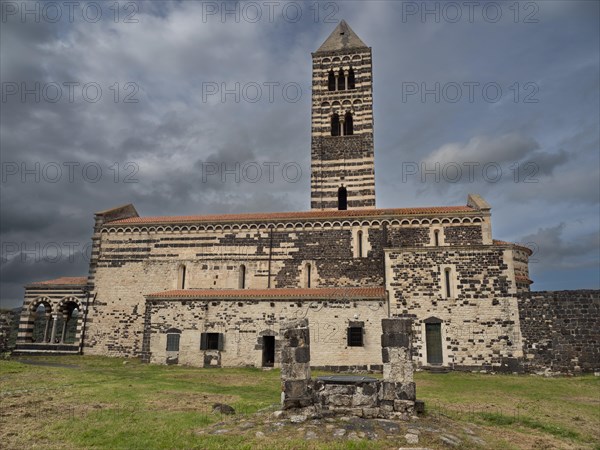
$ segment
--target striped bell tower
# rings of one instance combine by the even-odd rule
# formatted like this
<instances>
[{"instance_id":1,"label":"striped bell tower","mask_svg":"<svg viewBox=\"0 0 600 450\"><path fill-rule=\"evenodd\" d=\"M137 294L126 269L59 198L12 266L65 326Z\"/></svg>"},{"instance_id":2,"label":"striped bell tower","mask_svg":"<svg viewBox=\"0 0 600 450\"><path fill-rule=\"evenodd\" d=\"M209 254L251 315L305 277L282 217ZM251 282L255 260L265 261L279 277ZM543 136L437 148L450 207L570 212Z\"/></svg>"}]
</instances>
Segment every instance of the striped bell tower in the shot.
<instances>
[{"instance_id":1,"label":"striped bell tower","mask_svg":"<svg viewBox=\"0 0 600 450\"><path fill-rule=\"evenodd\" d=\"M318 50L312 54L312 116L311 139L311 208L315 210L360 209L375 208L374 146L373 139L372 52L343 19Z\"/></svg>"}]
</instances>

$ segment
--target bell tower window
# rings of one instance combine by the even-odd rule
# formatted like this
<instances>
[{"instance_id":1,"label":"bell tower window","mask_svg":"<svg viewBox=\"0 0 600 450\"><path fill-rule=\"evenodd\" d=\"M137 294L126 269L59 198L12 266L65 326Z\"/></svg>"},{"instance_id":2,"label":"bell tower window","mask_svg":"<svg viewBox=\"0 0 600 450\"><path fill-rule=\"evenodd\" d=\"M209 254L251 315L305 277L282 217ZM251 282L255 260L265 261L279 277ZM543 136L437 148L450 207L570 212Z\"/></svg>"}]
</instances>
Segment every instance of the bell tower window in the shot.
<instances>
[{"instance_id":1,"label":"bell tower window","mask_svg":"<svg viewBox=\"0 0 600 450\"><path fill-rule=\"evenodd\" d=\"M343 69L340 69L338 75L338 89L336 90L346 90L346 80L345 75Z\"/></svg>"},{"instance_id":2,"label":"bell tower window","mask_svg":"<svg viewBox=\"0 0 600 450\"><path fill-rule=\"evenodd\" d=\"M348 90L351 90L356 89L355 84L355 74L353 69L351 68L349 69L348 78Z\"/></svg>"},{"instance_id":3,"label":"bell tower window","mask_svg":"<svg viewBox=\"0 0 600 450\"><path fill-rule=\"evenodd\" d=\"M328 77L328 90L331 91L335 91L336 89L336 78L333 70L332 68L329 72Z\"/></svg>"},{"instance_id":4,"label":"bell tower window","mask_svg":"<svg viewBox=\"0 0 600 450\"><path fill-rule=\"evenodd\" d=\"M331 136L340 136L340 119L338 114L334 113L332 116L331 121Z\"/></svg>"},{"instance_id":5,"label":"bell tower window","mask_svg":"<svg viewBox=\"0 0 600 450\"><path fill-rule=\"evenodd\" d=\"M344 136L353 135L353 118L351 113L347 112L345 115L344 122Z\"/></svg>"}]
</instances>

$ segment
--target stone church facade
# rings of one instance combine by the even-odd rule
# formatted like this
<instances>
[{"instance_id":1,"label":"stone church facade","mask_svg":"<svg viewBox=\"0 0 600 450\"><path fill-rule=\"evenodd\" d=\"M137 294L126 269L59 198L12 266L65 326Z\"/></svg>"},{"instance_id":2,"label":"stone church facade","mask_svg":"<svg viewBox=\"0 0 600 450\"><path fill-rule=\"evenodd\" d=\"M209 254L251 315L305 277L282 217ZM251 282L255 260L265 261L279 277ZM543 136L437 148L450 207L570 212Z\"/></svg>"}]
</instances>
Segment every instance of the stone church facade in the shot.
<instances>
[{"instance_id":1,"label":"stone church facade","mask_svg":"<svg viewBox=\"0 0 600 450\"><path fill-rule=\"evenodd\" d=\"M311 210L306 212L162 217L141 217L132 204L96 213L89 276L81 278L65 278L27 285L17 344L17 352L50 352L135 357L157 364L186 364L196 366L280 366L280 323L291 319L308 318L311 325L311 365L342 370L380 370L382 366L380 335L382 318L411 316L414 324L413 358L418 366L466 369L522 367L528 356L522 334L519 299L529 295L528 248L492 239L490 206L479 195L471 194L462 206L385 209L375 208L374 142L371 51L343 20L313 56L312 132L311 141ZM44 305L43 338L33 338L38 306ZM64 331L69 320L77 320L77 330L67 343Z\"/></svg>"}]
</instances>

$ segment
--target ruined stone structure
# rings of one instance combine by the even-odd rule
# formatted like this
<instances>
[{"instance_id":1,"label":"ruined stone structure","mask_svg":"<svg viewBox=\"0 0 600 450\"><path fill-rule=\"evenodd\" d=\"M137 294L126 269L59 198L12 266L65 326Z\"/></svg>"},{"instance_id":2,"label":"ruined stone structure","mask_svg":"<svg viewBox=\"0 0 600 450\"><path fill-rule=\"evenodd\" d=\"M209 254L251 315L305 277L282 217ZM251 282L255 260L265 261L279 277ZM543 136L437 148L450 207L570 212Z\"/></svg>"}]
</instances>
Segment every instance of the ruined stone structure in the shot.
<instances>
[{"instance_id":1,"label":"ruined stone structure","mask_svg":"<svg viewBox=\"0 0 600 450\"><path fill-rule=\"evenodd\" d=\"M520 308L519 299L529 295L528 248L492 239L490 206L479 195L469 194L465 205L415 208L379 209L375 206L371 51L343 21L313 56L312 149L311 210L302 212L142 217L131 204L96 213L88 278L65 278L27 285L16 350L23 352L81 352L85 354L138 357L152 363L204 366L280 366L282 361L280 323L294 319L309 318L311 324L312 366L350 370L382 370L387 363L381 353L382 318L412 316L413 360L417 367L441 366L458 369L522 369L525 344L531 350L532 335L524 341L522 324L534 307ZM65 322L77 319L77 335L67 337ZM46 320L40 325L38 319L43 304Z\"/></svg>"},{"instance_id":2,"label":"ruined stone structure","mask_svg":"<svg viewBox=\"0 0 600 450\"><path fill-rule=\"evenodd\" d=\"M412 331L412 318L398 318L382 319L381 345L383 362L383 380L367 377L354 377L350 376L334 377L328 376L311 379L310 361L311 357L310 334L307 319L297 320L282 325L282 336L283 340L281 373L282 385L282 409L292 414L302 414L319 417L337 414L347 416L352 415L368 418L397 418L408 419L415 414L416 389L413 377L413 363L411 357Z\"/></svg>"}]
</instances>

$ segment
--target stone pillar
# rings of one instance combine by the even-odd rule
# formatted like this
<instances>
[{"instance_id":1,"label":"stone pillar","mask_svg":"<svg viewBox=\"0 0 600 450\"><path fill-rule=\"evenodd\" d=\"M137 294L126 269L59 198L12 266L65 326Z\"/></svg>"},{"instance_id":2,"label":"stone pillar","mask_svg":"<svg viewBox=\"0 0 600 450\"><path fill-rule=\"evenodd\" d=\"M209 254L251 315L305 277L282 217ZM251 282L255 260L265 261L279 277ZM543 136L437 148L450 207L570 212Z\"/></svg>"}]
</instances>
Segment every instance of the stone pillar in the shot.
<instances>
[{"instance_id":1,"label":"stone pillar","mask_svg":"<svg viewBox=\"0 0 600 450\"><path fill-rule=\"evenodd\" d=\"M56 314L54 315L52 315L52 329L50 341L51 344L54 343L56 335L57 323L58 315Z\"/></svg>"},{"instance_id":2,"label":"stone pillar","mask_svg":"<svg viewBox=\"0 0 600 450\"><path fill-rule=\"evenodd\" d=\"M61 344L64 343L65 338L66 334L67 326L69 318L69 316L63 316L63 324L61 334L60 342Z\"/></svg>"},{"instance_id":3,"label":"stone pillar","mask_svg":"<svg viewBox=\"0 0 600 450\"><path fill-rule=\"evenodd\" d=\"M46 343L48 339L48 336L51 318L52 317L50 314L46 314L45 319L45 325L44 330L43 343Z\"/></svg>"},{"instance_id":4,"label":"stone pillar","mask_svg":"<svg viewBox=\"0 0 600 450\"><path fill-rule=\"evenodd\" d=\"M308 319L301 319L282 324L281 333L283 335L281 359L282 405L282 409L289 409L306 407L312 405L311 379L310 362L310 338L308 324Z\"/></svg>"},{"instance_id":5,"label":"stone pillar","mask_svg":"<svg viewBox=\"0 0 600 450\"><path fill-rule=\"evenodd\" d=\"M402 415L414 415L414 403L416 399L416 390L413 375L414 371L411 354L412 340L412 328L413 322L411 318L391 318L382 320L382 336L383 380L380 392L381 407L391 413L393 411Z\"/></svg>"}]
</instances>

